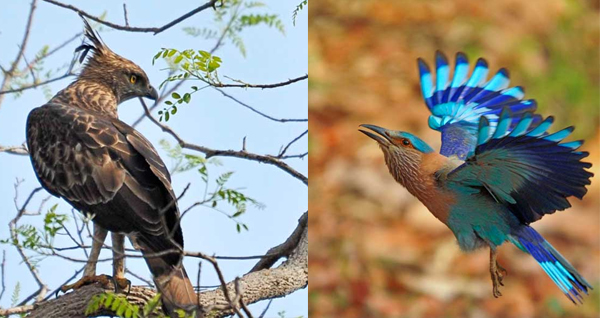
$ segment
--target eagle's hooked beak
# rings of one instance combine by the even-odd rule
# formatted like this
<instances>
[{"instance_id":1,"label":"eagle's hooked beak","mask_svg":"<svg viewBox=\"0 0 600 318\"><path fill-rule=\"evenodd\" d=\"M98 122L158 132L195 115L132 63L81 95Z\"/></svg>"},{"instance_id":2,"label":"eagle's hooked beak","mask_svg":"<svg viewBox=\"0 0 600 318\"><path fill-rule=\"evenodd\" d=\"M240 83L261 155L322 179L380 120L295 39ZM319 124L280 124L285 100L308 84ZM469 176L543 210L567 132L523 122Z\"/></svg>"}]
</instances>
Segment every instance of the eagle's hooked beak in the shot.
<instances>
[{"instance_id":1,"label":"eagle's hooked beak","mask_svg":"<svg viewBox=\"0 0 600 318\"><path fill-rule=\"evenodd\" d=\"M144 96L153 100L157 100L158 98L158 94L157 90L154 87L150 86L149 87L147 95Z\"/></svg>"}]
</instances>

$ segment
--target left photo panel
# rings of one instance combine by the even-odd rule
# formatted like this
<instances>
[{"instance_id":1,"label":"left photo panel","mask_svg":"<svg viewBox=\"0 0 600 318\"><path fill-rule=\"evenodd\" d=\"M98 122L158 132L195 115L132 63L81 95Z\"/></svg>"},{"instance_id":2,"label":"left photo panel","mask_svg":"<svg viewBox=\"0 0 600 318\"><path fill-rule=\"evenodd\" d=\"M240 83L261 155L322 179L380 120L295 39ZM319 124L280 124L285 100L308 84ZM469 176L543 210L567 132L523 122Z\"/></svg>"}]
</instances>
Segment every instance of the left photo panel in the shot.
<instances>
[{"instance_id":1,"label":"left photo panel","mask_svg":"<svg viewBox=\"0 0 600 318\"><path fill-rule=\"evenodd\" d=\"M92 4L71 1L33 0L0 4L0 201L4 205L0 217L0 317L230 317L308 317L308 59L308 1L205 0L200 3L149 3L122 1Z\"/></svg>"}]
</instances>

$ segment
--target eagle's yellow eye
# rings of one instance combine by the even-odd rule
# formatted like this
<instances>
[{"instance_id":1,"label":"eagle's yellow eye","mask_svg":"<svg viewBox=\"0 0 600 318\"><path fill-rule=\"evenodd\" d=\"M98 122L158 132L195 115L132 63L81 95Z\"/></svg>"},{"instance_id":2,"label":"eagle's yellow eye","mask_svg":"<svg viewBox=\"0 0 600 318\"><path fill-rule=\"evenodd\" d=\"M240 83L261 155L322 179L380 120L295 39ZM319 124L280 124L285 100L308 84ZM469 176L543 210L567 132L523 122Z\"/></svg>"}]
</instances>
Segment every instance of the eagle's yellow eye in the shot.
<instances>
[{"instance_id":1,"label":"eagle's yellow eye","mask_svg":"<svg viewBox=\"0 0 600 318\"><path fill-rule=\"evenodd\" d=\"M137 76L135 75L131 75L130 78L130 82L133 84L135 84L137 80Z\"/></svg>"}]
</instances>

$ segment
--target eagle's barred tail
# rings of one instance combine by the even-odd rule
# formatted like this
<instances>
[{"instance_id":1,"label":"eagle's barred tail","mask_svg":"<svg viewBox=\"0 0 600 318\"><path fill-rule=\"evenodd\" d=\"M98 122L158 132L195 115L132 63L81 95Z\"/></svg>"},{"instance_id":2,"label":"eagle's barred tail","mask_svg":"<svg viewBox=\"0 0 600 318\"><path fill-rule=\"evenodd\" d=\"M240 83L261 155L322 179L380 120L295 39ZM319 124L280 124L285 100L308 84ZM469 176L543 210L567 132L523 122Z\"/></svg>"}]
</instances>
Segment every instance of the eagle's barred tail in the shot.
<instances>
[{"instance_id":1,"label":"eagle's barred tail","mask_svg":"<svg viewBox=\"0 0 600 318\"><path fill-rule=\"evenodd\" d=\"M161 294L161 298L163 309L170 317L179 317L175 311L182 308L188 315L196 312L195 317L202 317L202 313L198 303L198 299L192 284L180 260L177 264L172 264L168 261L173 257L156 256L161 252L155 252L140 241L142 254L153 276L154 281L158 290Z\"/></svg>"}]
</instances>

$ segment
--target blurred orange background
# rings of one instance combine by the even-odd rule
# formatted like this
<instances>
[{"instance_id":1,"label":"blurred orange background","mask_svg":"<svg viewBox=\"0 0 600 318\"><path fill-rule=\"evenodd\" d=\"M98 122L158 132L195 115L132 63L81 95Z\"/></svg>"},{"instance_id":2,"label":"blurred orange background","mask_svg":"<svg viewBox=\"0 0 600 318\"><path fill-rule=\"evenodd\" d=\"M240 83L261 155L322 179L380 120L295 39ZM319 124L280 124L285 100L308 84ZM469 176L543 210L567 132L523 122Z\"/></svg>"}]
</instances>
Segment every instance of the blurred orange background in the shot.
<instances>
[{"instance_id":1,"label":"blurred orange background","mask_svg":"<svg viewBox=\"0 0 600 318\"><path fill-rule=\"evenodd\" d=\"M533 259L510 244L500 247L499 263L508 270L501 298L494 299L489 274L489 253L487 249L468 254L460 252L453 234L389 175L381 152L375 142L358 132L358 124L368 123L416 134L437 150L440 145L440 134L427 127L428 112L421 97L416 61L420 56L433 66L434 52L439 49L448 54L452 67L455 51L465 51L473 64L478 57L487 58L492 74L501 67L509 68L512 86L519 85L525 88L527 97L538 100L538 114L556 116L555 131L565 126L576 125L575 139L587 139L583 149L590 152L591 171L599 176L599 145L600 71L599 52L600 26L599 1L536 0L524 1L418 1L318 0L309 5L309 92L310 202L309 313L311 318L330 317L600 317L600 180L595 176L584 200L571 200L574 208L545 217L532 225L567 258L595 288L582 306L574 306L561 292Z\"/></svg>"}]
</instances>

